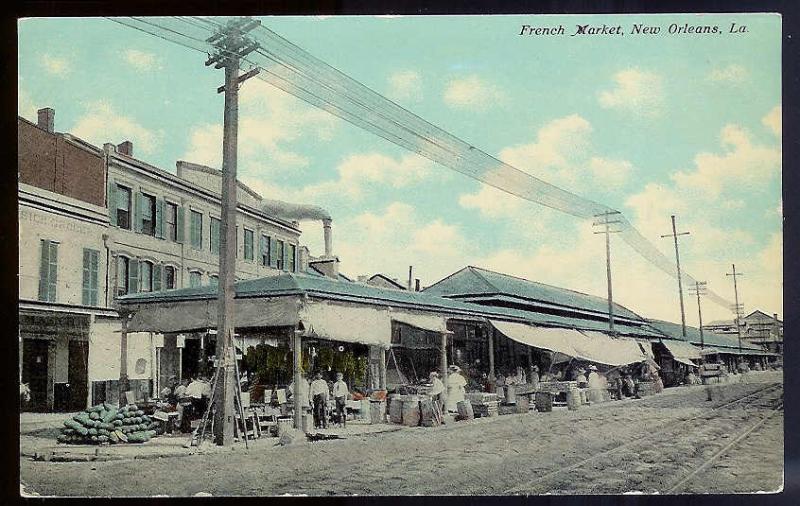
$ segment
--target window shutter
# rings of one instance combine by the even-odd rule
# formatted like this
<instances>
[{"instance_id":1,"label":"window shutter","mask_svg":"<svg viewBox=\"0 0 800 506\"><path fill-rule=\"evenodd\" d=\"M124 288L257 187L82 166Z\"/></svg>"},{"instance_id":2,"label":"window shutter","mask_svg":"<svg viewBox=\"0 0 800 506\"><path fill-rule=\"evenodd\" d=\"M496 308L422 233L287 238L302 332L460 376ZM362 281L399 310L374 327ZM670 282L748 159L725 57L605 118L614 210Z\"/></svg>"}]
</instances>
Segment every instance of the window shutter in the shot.
<instances>
[{"instance_id":1,"label":"window shutter","mask_svg":"<svg viewBox=\"0 0 800 506\"><path fill-rule=\"evenodd\" d=\"M40 268L39 277L39 300L46 301L48 296L48 282L49 260L49 241L45 240L41 240L41 247Z\"/></svg>"},{"instance_id":2,"label":"window shutter","mask_svg":"<svg viewBox=\"0 0 800 506\"><path fill-rule=\"evenodd\" d=\"M158 198L156 202L155 230L155 236L163 240L164 236L164 199Z\"/></svg>"},{"instance_id":3,"label":"window shutter","mask_svg":"<svg viewBox=\"0 0 800 506\"><path fill-rule=\"evenodd\" d=\"M142 233L142 219L143 199L143 195L137 191L133 200L134 208L134 228L135 232Z\"/></svg>"},{"instance_id":4,"label":"window shutter","mask_svg":"<svg viewBox=\"0 0 800 506\"><path fill-rule=\"evenodd\" d=\"M87 249L83 249L83 272L82 295L82 304L85 306L91 305L91 283L92 279L91 272L91 251Z\"/></svg>"},{"instance_id":5,"label":"window shutter","mask_svg":"<svg viewBox=\"0 0 800 506\"><path fill-rule=\"evenodd\" d=\"M52 302L56 302L57 292L57 265L58 243L50 242L49 245L49 262L48 279L49 283L48 290L48 300Z\"/></svg>"},{"instance_id":6,"label":"window shutter","mask_svg":"<svg viewBox=\"0 0 800 506\"><path fill-rule=\"evenodd\" d=\"M129 262L128 283L128 293L137 293L139 290L139 263L137 259L130 258Z\"/></svg>"},{"instance_id":7,"label":"window shutter","mask_svg":"<svg viewBox=\"0 0 800 506\"><path fill-rule=\"evenodd\" d=\"M163 266L160 264L153 264L152 281L152 291L161 291L161 287L162 273Z\"/></svg>"},{"instance_id":8,"label":"window shutter","mask_svg":"<svg viewBox=\"0 0 800 506\"><path fill-rule=\"evenodd\" d=\"M91 251L91 264L90 268L91 272L90 291L91 296L90 299L91 305L96 306L98 305L98 285L99 263L99 251Z\"/></svg>"},{"instance_id":9,"label":"window shutter","mask_svg":"<svg viewBox=\"0 0 800 506\"><path fill-rule=\"evenodd\" d=\"M176 242L180 243L184 242L184 207L177 207L176 220L177 231L176 238Z\"/></svg>"},{"instance_id":10,"label":"window shutter","mask_svg":"<svg viewBox=\"0 0 800 506\"><path fill-rule=\"evenodd\" d=\"M258 258L257 260L259 265L263 265L263 258L264 254L267 250L267 245L266 238L263 236L259 235L259 243Z\"/></svg>"},{"instance_id":11,"label":"window shutter","mask_svg":"<svg viewBox=\"0 0 800 506\"><path fill-rule=\"evenodd\" d=\"M107 193L109 218L111 226L117 226L117 202L116 183L110 179L108 182L108 189Z\"/></svg>"},{"instance_id":12,"label":"window shutter","mask_svg":"<svg viewBox=\"0 0 800 506\"><path fill-rule=\"evenodd\" d=\"M274 238L270 238L270 252L269 267L277 267L277 240Z\"/></svg>"},{"instance_id":13,"label":"window shutter","mask_svg":"<svg viewBox=\"0 0 800 506\"><path fill-rule=\"evenodd\" d=\"M283 253L283 259L282 266L284 271L288 271L289 268L288 263L288 252L289 246L288 244L284 244Z\"/></svg>"}]
</instances>

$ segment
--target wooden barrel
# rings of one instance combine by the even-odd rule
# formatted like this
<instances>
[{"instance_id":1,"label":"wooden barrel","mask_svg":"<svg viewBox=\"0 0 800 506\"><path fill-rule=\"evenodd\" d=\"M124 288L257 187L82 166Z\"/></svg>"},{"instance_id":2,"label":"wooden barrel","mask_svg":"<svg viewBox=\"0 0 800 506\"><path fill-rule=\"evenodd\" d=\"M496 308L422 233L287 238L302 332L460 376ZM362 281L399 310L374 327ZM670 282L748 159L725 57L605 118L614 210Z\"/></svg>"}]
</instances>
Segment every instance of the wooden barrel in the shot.
<instances>
[{"instance_id":1,"label":"wooden barrel","mask_svg":"<svg viewBox=\"0 0 800 506\"><path fill-rule=\"evenodd\" d=\"M386 402L382 400L370 400L369 403L369 420L371 424L379 424L385 422L386 406Z\"/></svg>"},{"instance_id":2,"label":"wooden barrel","mask_svg":"<svg viewBox=\"0 0 800 506\"><path fill-rule=\"evenodd\" d=\"M390 398L389 411L389 416L391 423L402 424L402 412L403 396L395 395Z\"/></svg>"},{"instance_id":3,"label":"wooden barrel","mask_svg":"<svg viewBox=\"0 0 800 506\"><path fill-rule=\"evenodd\" d=\"M567 406L568 410L577 410L580 404L580 395L579 391L575 388L570 388L566 394Z\"/></svg>"},{"instance_id":4,"label":"wooden barrel","mask_svg":"<svg viewBox=\"0 0 800 506\"><path fill-rule=\"evenodd\" d=\"M439 420L436 415L436 411L434 405L434 401L429 397L424 397L420 402L420 411L421 425L427 427L439 426Z\"/></svg>"},{"instance_id":5,"label":"wooden barrel","mask_svg":"<svg viewBox=\"0 0 800 506\"><path fill-rule=\"evenodd\" d=\"M418 426L420 423L420 400L418 396L414 395L411 395L402 401L402 424L406 426Z\"/></svg>"},{"instance_id":6,"label":"wooden barrel","mask_svg":"<svg viewBox=\"0 0 800 506\"><path fill-rule=\"evenodd\" d=\"M512 384L506 386L506 397L505 404L516 404L517 400L516 390L516 386Z\"/></svg>"},{"instance_id":7,"label":"wooden barrel","mask_svg":"<svg viewBox=\"0 0 800 506\"><path fill-rule=\"evenodd\" d=\"M279 438L282 435L293 428L293 419L289 417L290 418L282 417L277 418L277 434Z\"/></svg>"},{"instance_id":8,"label":"wooden barrel","mask_svg":"<svg viewBox=\"0 0 800 506\"><path fill-rule=\"evenodd\" d=\"M536 411L541 412L551 412L553 405L553 397L551 393L547 392L537 392L535 395L535 407Z\"/></svg>"},{"instance_id":9,"label":"wooden barrel","mask_svg":"<svg viewBox=\"0 0 800 506\"><path fill-rule=\"evenodd\" d=\"M474 413L471 401L466 400L457 402L457 408L460 421L461 420L472 420L474 417Z\"/></svg>"},{"instance_id":10,"label":"wooden barrel","mask_svg":"<svg viewBox=\"0 0 800 506\"><path fill-rule=\"evenodd\" d=\"M529 411L530 395L517 395L516 409L516 413L528 413Z\"/></svg>"}]
</instances>

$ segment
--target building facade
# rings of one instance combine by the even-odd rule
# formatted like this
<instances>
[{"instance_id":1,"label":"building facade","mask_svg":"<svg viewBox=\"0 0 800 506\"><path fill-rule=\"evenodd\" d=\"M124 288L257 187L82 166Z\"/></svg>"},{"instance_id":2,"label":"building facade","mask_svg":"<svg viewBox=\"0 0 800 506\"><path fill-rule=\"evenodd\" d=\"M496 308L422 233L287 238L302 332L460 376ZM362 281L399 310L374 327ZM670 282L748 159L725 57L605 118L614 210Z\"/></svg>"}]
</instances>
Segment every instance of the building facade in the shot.
<instances>
[{"instance_id":1,"label":"building facade","mask_svg":"<svg viewBox=\"0 0 800 506\"><path fill-rule=\"evenodd\" d=\"M741 337L744 342L753 344L774 353L783 354L783 322L779 319L777 314L770 316L759 310L755 310L740 320ZM735 320L712 321L703 327L704 330L718 334L733 336L738 338L738 332Z\"/></svg>"}]
</instances>

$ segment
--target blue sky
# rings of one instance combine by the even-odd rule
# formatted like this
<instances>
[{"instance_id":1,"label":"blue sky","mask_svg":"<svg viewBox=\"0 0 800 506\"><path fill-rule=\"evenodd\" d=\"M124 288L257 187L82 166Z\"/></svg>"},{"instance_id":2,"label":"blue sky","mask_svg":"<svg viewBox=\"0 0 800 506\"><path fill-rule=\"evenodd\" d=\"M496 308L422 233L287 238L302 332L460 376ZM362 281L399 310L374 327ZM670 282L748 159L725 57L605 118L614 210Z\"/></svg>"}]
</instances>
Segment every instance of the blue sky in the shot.
<instances>
[{"instance_id":1,"label":"blue sky","mask_svg":"<svg viewBox=\"0 0 800 506\"><path fill-rule=\"evenodd\" d=\"M745 309L782 313L780 139L780 17L772 15L728 16L546 16L261 18L264 25L347 74L431 122L508 163L570 191L623 211L639 230L672 259L672 244L658 235L670 232L669 214L677 214L679 227L693 234L682 239L681 256L686 269L724 297L733 300L732 284L725 275L733 261L746 276L740 286ZM604 241L580 220L506 195L404 150L310 106L256 79L242 86L239 177L266 197L316 203L329 208L334 217L335 247L347 275L383 273L404 279L411 264L425 286L469 263L602 296L605 295ZM133 140L137 157L171 171L179 159L218 166L221 152L222 97L215 92L223 73L203 66L204 55L102 19L32 19L19 22L19 114L32 119L38 107L56 108L56 128L97 143ZM638 258L624 243L613 244L615 300L642 314L679 321L676 281ZM564 26L569 35L577 24L620 24L625 31L639 22L668 29L669 24L718 25L723 33L645 36L548 37L518 35L521 25ZM303 241L320 254L321 234L318 224L306 223ZM730 317L729 310L704 304L704 320ZM727 34L731 22L747 26L747 34ZM687 322L696 323L696 306L688 302Z\"/></svg>"}]
</instances>

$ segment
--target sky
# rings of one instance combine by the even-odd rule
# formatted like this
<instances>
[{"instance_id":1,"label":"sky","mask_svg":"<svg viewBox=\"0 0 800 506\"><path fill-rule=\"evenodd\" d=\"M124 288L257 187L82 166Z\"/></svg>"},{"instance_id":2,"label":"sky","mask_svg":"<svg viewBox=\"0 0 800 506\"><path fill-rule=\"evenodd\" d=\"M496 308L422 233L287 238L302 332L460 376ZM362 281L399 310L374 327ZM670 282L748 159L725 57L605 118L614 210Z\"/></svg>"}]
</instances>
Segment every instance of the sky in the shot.
<instances>
[{"instance_id":1,"label":"sky","mask_svg":"<svg viewBox=\"0 0 800 506\"><path fill-rule=\"evenodd\" d=\"M262 24L353 78L423 118L509 164L572 192L619 210L671 260L674 255L670 219L675 214L679 231L681 267L724 298L734 301L731 264L745 275L737 282L745 314L755 309L782 315L781 96L781 18L776 15L630 15L403 17L262 17ZM504 193L412 153L311 106L256 78L240 88L239 178L265 197L327 207L334 219L334 251L341 260L340 271L351 277L380 272L405 282L410 264L424 287L465 266L472 265L606 297L605 241L587 222ZM37 108L56 109L56 128L97 144L132 140L136 157L174 173L177 160L220 166L223 98L216 92L224 73L204 66L205 55L102 18L22 19L19 25L18 114L35 121ZM677 281L642 259L623 242L611 237L614 300L647 317L680 322ZM323 248L321 224L304 221L302 241L317 256ZM571 35L579 25L601 26L621 26L624 35ZM519 35L523 23L535 27L565 26L565 36ZM702 300L703 321L732 318L731 310ZM667 33L674 26L718 26L719 33ZM687 324L698 324L697 300L685 294ZM636 23L662 28L658 35L630 34ZM747 31L729 33L732 22Z\"/></svg>"}]
</instances>

